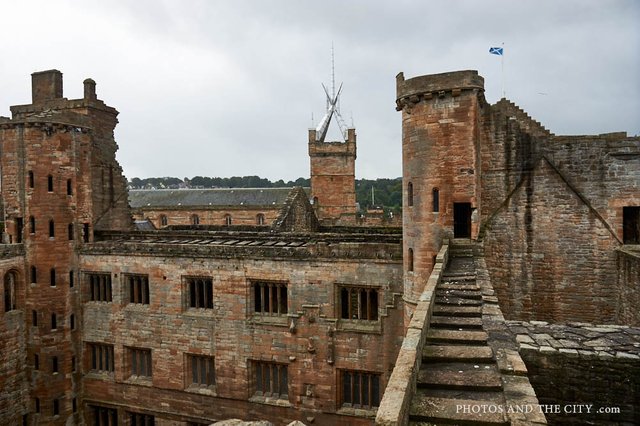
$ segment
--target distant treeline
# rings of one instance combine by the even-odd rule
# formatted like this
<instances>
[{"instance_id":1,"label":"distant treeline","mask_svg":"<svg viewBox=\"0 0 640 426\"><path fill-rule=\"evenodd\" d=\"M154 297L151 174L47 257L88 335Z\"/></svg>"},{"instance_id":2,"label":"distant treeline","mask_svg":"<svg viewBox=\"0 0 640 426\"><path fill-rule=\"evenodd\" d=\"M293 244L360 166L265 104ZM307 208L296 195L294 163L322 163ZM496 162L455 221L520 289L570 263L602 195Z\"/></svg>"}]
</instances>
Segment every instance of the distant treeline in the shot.
<instances>
[{"instance_id":1,"label":"distant treeline","mask_svg":"<svg viewBox=\"0 0 640 426\"><path fill-rule=\"evenodd\" d=\"M140 179L136 177L130 180L129 185L130 189L168 189L191 188L262 188L303 186L310 187L310 179L301 177L293 181L285 181L281 179L273 182L268 179L257 176L230 177L226 178L197 176L192 178L161 177ZM375 206L398 211L402 203L402 183L401 178L390 179L382 178L376 180L356 179L356 199L362 209L367 209L375 203Z\"/></svg>"}]
</instances>

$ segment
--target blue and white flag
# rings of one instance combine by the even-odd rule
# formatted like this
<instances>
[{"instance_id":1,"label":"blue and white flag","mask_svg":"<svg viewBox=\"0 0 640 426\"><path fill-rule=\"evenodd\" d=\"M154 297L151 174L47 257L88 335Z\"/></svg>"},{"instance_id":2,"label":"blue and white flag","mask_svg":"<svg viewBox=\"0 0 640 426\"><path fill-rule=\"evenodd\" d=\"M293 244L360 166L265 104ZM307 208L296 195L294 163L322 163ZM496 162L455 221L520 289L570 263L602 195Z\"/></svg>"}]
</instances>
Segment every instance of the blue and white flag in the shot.
<instances>
[{"instance_id":1,"label":"blue and white flag","mask_svg":"<svg viewBox=\"0 0 640 426\"><path fill-rule=\"evenodd\" d=\"M501 56L503 55L503 48L501 47L492 47L489 49L489 53Z\"/></svg>"}]
</instances>

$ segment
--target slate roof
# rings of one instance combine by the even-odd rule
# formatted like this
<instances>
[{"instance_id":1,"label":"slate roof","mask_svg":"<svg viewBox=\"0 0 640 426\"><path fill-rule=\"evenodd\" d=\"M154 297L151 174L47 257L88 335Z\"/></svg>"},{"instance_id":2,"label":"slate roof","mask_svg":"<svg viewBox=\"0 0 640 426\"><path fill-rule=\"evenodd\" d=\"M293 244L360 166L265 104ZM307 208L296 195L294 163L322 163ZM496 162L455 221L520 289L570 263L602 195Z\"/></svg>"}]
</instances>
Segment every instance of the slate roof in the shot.
<instances>
[{"instance_id":1,"label":"slate roof","mask_svg":"<svg viewBox=\"0 0 640 426\"><path fill-rule=\"evenodd\" d=\"M200 207L231 206L283 206L292 188L227 188L205 189L171 189L149 190L129 190L129 201L132 208L153 208ZM310 189L304 188L307 193Z\"/></svg>"}]
</instances>

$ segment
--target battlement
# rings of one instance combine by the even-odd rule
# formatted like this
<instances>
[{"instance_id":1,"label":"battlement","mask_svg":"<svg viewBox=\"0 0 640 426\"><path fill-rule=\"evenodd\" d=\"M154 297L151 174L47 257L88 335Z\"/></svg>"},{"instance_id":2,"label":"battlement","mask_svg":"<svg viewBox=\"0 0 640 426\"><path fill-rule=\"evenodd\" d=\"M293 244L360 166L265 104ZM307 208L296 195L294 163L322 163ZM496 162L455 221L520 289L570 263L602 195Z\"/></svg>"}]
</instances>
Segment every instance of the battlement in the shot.
<instances>
[{"instance_id":1,"label":"battlement","mask_svg":"<svg viewBox=\"0 0 640 426\"><path fill-rule=\"evenodd\" d=\"M406 80L402 71L396 77L397 101L397 109L401 110L403 105L408 101L412 103L416 103L422 99L430 99L434 97L442 97L449 92L454 96L460 95L462 91L469 90L477 90L484 91L484 78L479 76L477 70L460 71L420 76Z\"/></svg>"}]
</instances>

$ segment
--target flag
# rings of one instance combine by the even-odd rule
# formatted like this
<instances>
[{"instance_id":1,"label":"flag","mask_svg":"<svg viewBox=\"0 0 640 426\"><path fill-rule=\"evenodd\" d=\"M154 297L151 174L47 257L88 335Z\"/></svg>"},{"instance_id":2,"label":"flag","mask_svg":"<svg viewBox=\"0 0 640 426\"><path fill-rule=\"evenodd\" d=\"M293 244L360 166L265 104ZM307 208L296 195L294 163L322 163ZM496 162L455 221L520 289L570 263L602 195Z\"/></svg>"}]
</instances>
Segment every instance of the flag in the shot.
<instances>
[{"instance_id":1,"label":"flag","mask_svg":"<svg viewBox=\"0 0 640 426\"><path fill-rule=\"evenodd\" d=\"M503 55L503 48L501 47L492 47L489 49L489 53L501 56Z\"/></svg>"}]
</instances>

